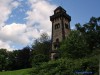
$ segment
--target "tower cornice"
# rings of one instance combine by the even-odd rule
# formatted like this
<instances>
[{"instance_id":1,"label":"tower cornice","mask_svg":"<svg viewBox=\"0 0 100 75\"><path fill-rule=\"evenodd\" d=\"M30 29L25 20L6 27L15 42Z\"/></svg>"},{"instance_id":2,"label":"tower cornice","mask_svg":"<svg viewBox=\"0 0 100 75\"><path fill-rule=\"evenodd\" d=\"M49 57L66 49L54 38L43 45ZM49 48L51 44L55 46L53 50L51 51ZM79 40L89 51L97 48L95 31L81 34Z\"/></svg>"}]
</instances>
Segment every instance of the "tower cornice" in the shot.
<instances>
[{"instance_id":1,"label":"tower cornice","mask_svg":"<svg viewBox=\"0 0 100 75\"><path fill-rule=\"evenodd\" d=\"M65 10L60 6L58 7L54 10L54 14L51 16L50 17L50 21L52 21L57 18L61 17L65 17L64 18L69 20L70 22L71 20L71 16L69 16L66 12L66 10Z\"/></svg>"}]
</instances>

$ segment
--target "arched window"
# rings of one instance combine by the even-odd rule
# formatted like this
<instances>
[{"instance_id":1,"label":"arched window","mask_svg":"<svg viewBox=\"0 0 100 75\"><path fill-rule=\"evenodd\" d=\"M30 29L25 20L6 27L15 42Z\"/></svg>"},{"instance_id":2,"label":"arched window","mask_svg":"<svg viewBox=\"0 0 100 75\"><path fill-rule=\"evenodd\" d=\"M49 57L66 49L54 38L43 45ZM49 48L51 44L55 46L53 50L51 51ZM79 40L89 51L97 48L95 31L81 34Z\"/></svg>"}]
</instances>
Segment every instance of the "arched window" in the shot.
<instances>
[{"instance_id":1,"label":"arched window","mask_svg":"<svg viewBox=\"0 0 100 75\"><path fill-rule=\"evenodd\" d=\"M59 39L57 37L56 42L59 42Z\"/></svg>"},{"instance_id":2,"label":"arched window","mask_svg":"<svg viewBox=\"0 0 100 75\"><path fill-rule=\"evenodd\" d=\"M68 29L69 29L68 24L65 23L65 28Z\"/></svg>"},{"instance_id":3,"label":"arched window","mask_svg":"<svg viewBox=\"0 0 100 75\"><path fill-rule=\"evenodd\" d=\"M60 43L58 38L57 38L55 43L54 44L54 48L57 49L60 47Z\"/></svg>"},{"instance_id":4,"label":"arched window","mask_svg":"<svg viewBox=\"0 0 100 75\"><path fill-rule=\"evenodd\" d=\"M60 28L60 24L58 23L59 24L55 24L55 29L56 29Z\"/></svg>"}]
</instances>

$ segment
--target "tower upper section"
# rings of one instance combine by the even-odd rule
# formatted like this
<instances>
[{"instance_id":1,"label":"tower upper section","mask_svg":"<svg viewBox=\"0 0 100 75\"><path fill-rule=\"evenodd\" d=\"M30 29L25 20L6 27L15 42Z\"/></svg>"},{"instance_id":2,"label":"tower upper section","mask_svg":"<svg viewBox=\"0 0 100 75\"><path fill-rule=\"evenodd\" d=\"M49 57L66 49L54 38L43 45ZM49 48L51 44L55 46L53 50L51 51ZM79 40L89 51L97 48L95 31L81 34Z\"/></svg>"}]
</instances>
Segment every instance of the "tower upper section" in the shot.
<instances>
[{"instance_id":1,"label":"tower upper section","mask_svg":"<svg viewBox=\"0 0 100 75\"><path fill-rule=\"evenodd\" d=\"M63 17L69 20L69 23L71 21L71 17L66 13L66 10L65 10L60 6L58 7L54 10L54 15L50 16L50 21L54 21L56 18Z\"/></svg>"}]
</instances>

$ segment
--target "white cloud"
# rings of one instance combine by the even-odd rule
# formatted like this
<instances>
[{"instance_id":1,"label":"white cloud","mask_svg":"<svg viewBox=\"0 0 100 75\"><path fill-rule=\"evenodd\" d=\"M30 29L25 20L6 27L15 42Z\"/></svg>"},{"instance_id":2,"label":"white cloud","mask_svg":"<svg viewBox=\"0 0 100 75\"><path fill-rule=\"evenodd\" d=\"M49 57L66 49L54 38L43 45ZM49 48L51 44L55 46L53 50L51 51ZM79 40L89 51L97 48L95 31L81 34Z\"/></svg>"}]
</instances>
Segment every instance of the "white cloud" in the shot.
<instances>
[{"instance_id":1,"label":"white cloud","mask_svg":"<svg viewBox=\"0 0 100 75\"><path fill-rule=\"evenodd\" d=\"M15 1L11 3L12 7L15 8L19 6L21 4L17 1Z\"/></svg>"},{"instance_id":2,"label":"white cloud","mask_svg":"<svg viewBox=\"0 0 100 75\"><path fill-rule=\"evenodd\" d=\"M0 0L0 29L3 25L4 27L5 22L9 17L9 16L11 13L12 9L17 7L19 4L17 1L9 0Z\"/></svg>"},{"instance_id":3,"label":"white cloud","mask_svg":"<svg viewBox=\"0 0 100 75\"><path fill-rule=\"evenodd\" d=\"M8 41L9 40L17 43L24 44L28 43L29 41L29 39L24 35L23 35L26 29L26 25L24 24L20 24L12 23L14 24L4 26L0 31L0 35L3 35L1 36L0 37L3 41Z\"/></svg>"},{"instance_id":4,"label":"white cloud","mask_svg":"<svg viewBox=\"0 0 100 75\"><path fill-rule=\"evenodd\" d=\"M38 38L40 34L37 30L37 29L29 27L27 29L27 25L25 24L20 24L12 23L12 24L4 26L0 31L0 36L1 34L0 39L1 40L5 42L0 43L0 48L5 48L10 49L12 46L11 47L12 43L14 44L23 45L25 46L31 43L29 42L32 42L32 39ZM9 40L10 42L11 43L8 42Z\"/></svg>"},{"instance_id":5,"label":"white cloud","mask_svg":"<svg viewBox=\"0 0 100 75\"><path fill-rule=\"evenodd\" d=\"M2 48L6 49L5 48L10 51L14 50L13 49L13 48L10 47L9 43L5 42L4 43L1 39L0 41L0 50Z\"/></svg>"},{"instance_id":6,"label":"white cloud","mask_svg":"<svg viewBox=\"0 0 100 75\"><path fill-rule=\"evenodd\" d=\"M29 22L27 24L31 25L35 25L36 23L40 24L37 26L39 30L42 30L49 33L51 32L51 23L49 17L50 16L53 14L53 10L57 7L56 6L49 3L48 0L29 0L29 1L31 5L31 10L27 12L28 17L26 18L28 21Z\"/></svg>"},{"instance_id":7,"label":"white cloud","mask_svg":"<svg viewBox=\"0 0 100 75\"><path fill-rule=\"evenodd\" d=\"M8 5L11 0L7 0L7 2L3 0L0 0L0 27L2 27L3 26L5 21L8 19L8 15L11 13L10 9Z\"/></svg>"},{"instance_id":8,"label":"white cloud","mask_svg":"<svg viewBox=\"0 0 100 75\"><path fill-rule=\"evenodd\" d=\"M8 15L10 15L13 9L14 8L19 7L17 6L21 3L17 3L15 0L15 2L12 0L0 0L1 5L0 9L1 9L0 11L2 15L0 15L0 26L1 24L0 35L1 35L0 38L0 48L5 48L9 50L15 49L13 48L14 44L23 45L24 45L24 46L29 44L33 41L31 40L34 39L39 38L40 34L44 32L48 33L50 36L51 32L51 23L49 19L49 15L50 17L53 13L53 11L56 7L56 6L51 4L46 0L29 0L29 2L31 5L31 10L27 11L27 13L25 13L29 16L26 17L27 21L27 23L25 24L13 23L12 21L12 24L7 25L6 26L4 22L11 16ZM6 2L7 1L9 2Z\"/></svg>"},{"instance_id":9,"label":"white cloud","mask_svg":"<svg viewBox=\"0 0 100 75\"><path fill-rule=\"evenodd\" d=\"M0 48L5 48L9 50L13 50L13 48L11 48L10 43L7 41L10 41L10 39L6 40L3 40L9 38L5 36L5 37L2 35L7 35L5 34L9 32L4 30L4 32L3 29L5 29L5 28L6 26L5 25L5 21L11 16L9 16L14 8L17 8L19 4L19 2L12 0L0 0L0 33L2 33L0 36ZM9 28L8 30L10 31ZM11 28L11 30L12 30L12 29ZM12 35L12 37L13 37L13 36ZM4 38L1 38L2 37ZM3 28L4 25L5 27L4 26Z\"/></svg>"}]
</instances>

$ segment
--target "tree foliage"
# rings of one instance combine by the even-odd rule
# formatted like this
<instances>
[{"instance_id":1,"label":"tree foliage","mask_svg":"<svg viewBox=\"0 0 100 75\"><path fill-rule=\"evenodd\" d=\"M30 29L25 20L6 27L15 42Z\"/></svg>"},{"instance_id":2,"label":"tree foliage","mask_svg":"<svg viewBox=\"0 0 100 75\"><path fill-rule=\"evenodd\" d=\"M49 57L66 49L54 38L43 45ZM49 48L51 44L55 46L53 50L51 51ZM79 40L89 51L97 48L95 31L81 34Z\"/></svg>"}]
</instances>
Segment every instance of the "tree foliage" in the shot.
<instances>
[{"instance_id":1,"label":"tree foliage","mask_svg":"<svg viewBox=\"0 0 100 75\"><path fill-rule=\"evenodd\" d=\"M6 60L7 58L7 54L6 49L0 49L0 71L5 70L7 64Z\"/></svg>"},{"instance_id":2,"label":"tree foliage","mask_svg":"<svg viewBox=\"0 0 100 75\"><path fill-rule=\"evenodd\" d=\"M5 49L0 49L0 71L5 70L14 70L27 68L31 67L30 56L30 48L29 47L25 47L21 50L8 51Z\"/></svg>"},{"instance_id":3,"label":"tree foliage","mask_svg":"<svg viewBox=\"0 0 100 75\"><path fill-rule=\"evenodd\" d=\"M76 30L72 31L71 31L69 35L62 43L60 48L61 56L64 57L76 58L80 58L84 57L89 54L90 51L88 50L88 46L85 39L84 40L84 36L78 31L74 31Z\"/></svg>"},{"instance_id":4,"label":"tree foliage","mask_svg":"<svg viewBox=\"0 0 100 75\"><path fill-rule=\"evenodd\" d=\"M33 43L31 49L29 46L25 47L22 49L18 50L8 51L5 49L0 49L0 71L5 70L14 70L28 68L32 67L33 63L32 65L33 62L36 66L36 63L39 64L42 62L50 60L49 59L49 51L51 47L49 46L51 46L50 39L46 33L43 33L40 38L37 39L34 44Z\"/></svg>"},{"instance_id":5,"label":"tree foliage","mask_svg":"<svg viewBox=\"0 0 100 75\"><path fill-rule=\"evenodd\" d=\"M36 63L39 64L37 63L48 61L49 59L49 54L50 56L49 52L50 54L51 44L50 39L46 33L41 34L41 36L39 39L35 40L35 42L32 46L32 57L33 63L37 64Z\"/></svg>"},{"instance_id":6,"label":"tree foliage","mask_svg":"<svg viewBox=\"0 0 100 75\"><path fill-rule=\"evenodd\" d=\"M92 74L93 75L98 75L98 67L99 69L98 65L99 61L98 61L97 57L93 57L89 58L85 58L72 60L73 59L67 58L63 59L63 58L53 61L45 62L40 65L36 67L33 67L32 72L31 70L31 75L42 75L40 74L45 75L83 75L82 72L84 73L85 72L91 72L91 74L90 75ZM81 74L78 74L78 72L81 72ZM88 75L90 74L86 74Z\"/></svg>"},{"instance_id":7,"label":"tree foliage","mask_svg":"<svg viewBox=\"0 0 100 75\"><path fill-rule=\"evenodd\" d=\"M100 49L100 18L91 17L89 22L83 25L80 25L79 23L75 25L77 30L75 30L71 31L69 35L62 43L60 48L61 54L61 56L65 57L78 58L85 57L91 55L94 51L95 49L95 51L99 49Z\"/></svg>"},{"instance_id":8,"label":"tree foliage","mask_svg":"<svg viewBox=\"0 0 100 75\"><path fill-rule=\"evenodd\" d=\"M87 23L83 25L82 25L79 23L75 25L77 30L78 30L84 35L86 40L88 44L90 49L92 50L95 49L100 48L100 17L96 18L97 17L93 17L89 19L91 20Z\"/></svg>"}]
</instances>

